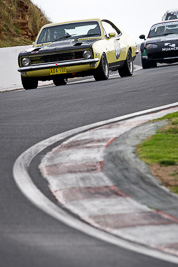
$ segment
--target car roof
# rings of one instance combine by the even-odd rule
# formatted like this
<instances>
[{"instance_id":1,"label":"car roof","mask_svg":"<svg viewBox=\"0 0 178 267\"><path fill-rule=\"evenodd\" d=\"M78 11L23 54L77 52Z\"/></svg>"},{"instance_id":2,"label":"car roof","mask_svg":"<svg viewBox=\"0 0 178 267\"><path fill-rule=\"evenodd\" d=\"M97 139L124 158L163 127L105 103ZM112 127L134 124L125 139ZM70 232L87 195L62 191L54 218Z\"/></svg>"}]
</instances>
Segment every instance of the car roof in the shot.
<instances>
[{"instance_id":1,"label":"car roof","mask_svg":"<svg viewBox=\"0 0 178 267\"><path fill-rule=\"evenodd\" d=\"M152 26L165 23L175 22L178 22L178 19L173 19L175 20L167 20L156 23L155 23L150 27L154 27Z\"/></svg>"},{"instance_id":2,"label":"car roof","mask_svg":"<svg viewBox=\"0 0 178 267\"><path fill-rule=\"evenodd\" d=\"M59 25L66 24L75 23L91 21L96 21L101 22L101 19L95 18L97 19L85 19L81 20L67 21L63 22L53 23L46 24L41 28L46 28L47 27Z\"/></svg>"}]
</instances>

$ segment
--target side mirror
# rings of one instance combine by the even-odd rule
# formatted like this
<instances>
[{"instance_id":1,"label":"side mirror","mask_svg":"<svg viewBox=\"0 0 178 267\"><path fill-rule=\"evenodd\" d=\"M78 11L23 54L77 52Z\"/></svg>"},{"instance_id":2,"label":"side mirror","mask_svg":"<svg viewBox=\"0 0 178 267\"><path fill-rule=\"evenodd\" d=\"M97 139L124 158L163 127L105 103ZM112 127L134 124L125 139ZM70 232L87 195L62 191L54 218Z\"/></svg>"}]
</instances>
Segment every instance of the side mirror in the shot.
<instances>
[{"instance_id":1,"label":"side mirror","mask_svg":"<svg viewBox=\"0 0 178 267\"><path fill-rule=\"evenodd\" d=\"M145 35L140 35L139 38L142 39L146 40Z\"/></svg>"},{"instance_id":2,"label":"side mirror","mask_svg":"<svg viewBox=\"0 0 178 267\"><path fill-rule=\"evenodd\" d=\"M109 32L109 38L115 37L116 35L116 33L115 32L111 32L110 34Z\"/></svg>"}]
</instances>

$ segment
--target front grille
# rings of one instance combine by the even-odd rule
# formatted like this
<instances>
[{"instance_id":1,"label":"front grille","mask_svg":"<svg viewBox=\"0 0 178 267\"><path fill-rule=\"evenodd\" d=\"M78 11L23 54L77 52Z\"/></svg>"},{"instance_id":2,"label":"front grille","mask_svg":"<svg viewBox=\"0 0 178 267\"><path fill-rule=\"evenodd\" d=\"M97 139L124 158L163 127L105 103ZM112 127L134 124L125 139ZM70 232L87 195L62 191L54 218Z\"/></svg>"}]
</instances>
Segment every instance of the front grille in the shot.
<instances>
[{"instance_id":1,"label":"front grille","mask_svg":"<svg viewBox=\"0 0 178 267\"><path fill-rule=\"evenodd\" d=\"M79 59L83 59L83 51L78 51L76 52L69 52L65 53L51 54L45 55L39 56L41 55L35 56L30 58L31 62L31 65L34 65L46 63L52 63L56 62L72 60Z\"/></svg>"}]
</instances>

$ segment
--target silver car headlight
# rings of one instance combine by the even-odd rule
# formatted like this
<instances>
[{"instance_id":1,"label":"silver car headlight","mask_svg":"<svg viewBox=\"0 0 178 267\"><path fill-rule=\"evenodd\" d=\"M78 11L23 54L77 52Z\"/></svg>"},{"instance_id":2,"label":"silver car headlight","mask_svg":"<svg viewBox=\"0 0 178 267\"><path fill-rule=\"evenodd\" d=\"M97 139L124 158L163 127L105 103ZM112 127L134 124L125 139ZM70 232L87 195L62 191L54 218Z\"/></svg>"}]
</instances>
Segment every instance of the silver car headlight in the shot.
<instances>
[{"instance_id":1,"label":"silver car headlight","mask_svg":"<svg viewBox=\"0 0 178 267\"><path fill-rule=\"evenodd\" d=\"M91 58L92 57L92 53L91 50L85 50L83 53L84 58L87 59Z\"/></svg>"},{"instance_id":2,"label":"silver car headlight","mask_svg":"<svg viewBox=\"0 0 178 267\"><path fill-rule=\"evenodd\" d=\"M22 65L26 67L26 66L30 65L30 59L25 57L25 59L24 57L21 61Z\"/></svg>"},{"instance_id":3,"label":"silver car headlight","mask_svg":"<svg viewBox=\"0 0 178 267\"><path fill-rule=\"evenodd\" d=\"M154 44L147 44L146 47L148 49L154 49L158 48L158 45Z\"/></svg>"}]
</instances>

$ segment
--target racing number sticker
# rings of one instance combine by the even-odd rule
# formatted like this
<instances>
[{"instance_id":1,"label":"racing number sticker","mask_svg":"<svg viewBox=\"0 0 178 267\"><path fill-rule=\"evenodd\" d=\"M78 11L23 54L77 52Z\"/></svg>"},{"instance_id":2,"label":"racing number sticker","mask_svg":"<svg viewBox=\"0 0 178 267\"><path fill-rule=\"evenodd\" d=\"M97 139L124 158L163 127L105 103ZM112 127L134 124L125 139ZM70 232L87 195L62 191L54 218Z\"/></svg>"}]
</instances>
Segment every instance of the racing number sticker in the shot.
<instances>
[{"instance_id":1,"label":"racing number sticker","mask_svg":"<svg viewBox=\"0 0 178 267\"><path fill-rule=\"evenodd\" d=\"M114 45L115 49L116 59L119 59L121 52L120 45L118 41L116 40L115 39Z\"/></svg>"}]
</instances>

